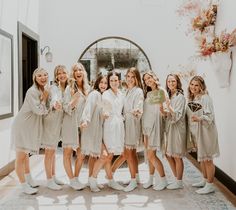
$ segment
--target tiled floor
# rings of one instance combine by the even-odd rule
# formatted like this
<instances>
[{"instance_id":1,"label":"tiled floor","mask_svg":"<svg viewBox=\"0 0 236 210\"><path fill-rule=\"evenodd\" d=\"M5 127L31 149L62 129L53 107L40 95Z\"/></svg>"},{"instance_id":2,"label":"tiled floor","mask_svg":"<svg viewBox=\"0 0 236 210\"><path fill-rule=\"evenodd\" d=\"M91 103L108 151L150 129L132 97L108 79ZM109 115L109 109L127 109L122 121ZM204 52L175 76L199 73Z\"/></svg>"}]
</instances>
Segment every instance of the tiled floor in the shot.
<instances>
[{"instance_id":1,"label":"tiled floor","mask_svg":"<svg viewBox=\"0 0 236 210\"><path fill-rule=\"evenodd\" d=\"M100 209L105 210L118 210L116 209L129 210L139 209L146 210L200 210L198 209L207 210L221 210L236 209L224 196L217 188L215 193L208 195L197 195L194 188L190 187L192 183L198 181L200 178L200 172L186 159L184 160L185 164L184 179L184 189L178 190L165 190L158 192L151 189L143 189L141 185L135 190L129 193L111 190L107 186L104 171L99 174L98 183L105 183L105 189L98 193L91 193L89 189L87 188L81 191L75 191L68 187L68 185L64 185L62 191L52 191L46 188L45 174L43 166L43 155L31 157L32 173L33 177L41 184L38 194L30 196L22 193L19 186L14 172L0 181L0 194L1 198L0 203L0 210L44 210L48 209L59 210L70 210L74 209L85 210L96 210ZM62 163L62 155L57 155L57 176L66 183L68 183L68 179L66 178ZM120 168L115 175L115 179L121 181L125 181L129 179L129 173L127 168ZM146 182L148 178L148 169L146 163L141 163L139 166L141 182ZM80 179L82 182L87 183L88 168L83 168L81 172ZM164 159L166 174L169 182L171 182L172 176L168 165Z\"/></svg>"}]
</instances>

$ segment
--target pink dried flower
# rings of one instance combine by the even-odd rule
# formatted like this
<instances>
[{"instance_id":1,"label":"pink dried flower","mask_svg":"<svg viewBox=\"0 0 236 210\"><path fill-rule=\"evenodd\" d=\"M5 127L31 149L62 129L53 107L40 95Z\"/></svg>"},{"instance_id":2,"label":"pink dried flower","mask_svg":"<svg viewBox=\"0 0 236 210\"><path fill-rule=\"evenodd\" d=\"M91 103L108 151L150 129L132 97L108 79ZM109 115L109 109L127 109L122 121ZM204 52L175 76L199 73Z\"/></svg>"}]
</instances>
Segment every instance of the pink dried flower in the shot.
<instances>
[{"instance_id":1,"label":"pink dried flower","mask_svg":"<svg viewBox=\"0 0 236 210\"><path fill-rule=\"evenodd\" d=\"M211 42L207 42L207 41L206 37L202 36L197 38L199 42L200 54L203 56L208 56L215 52L225 52L231 47L235 46L236 44L236 29L231 33L226 33L226 30L222 31L219 37L215 36L213 40Z\"/></svg>"},{"instance_id":2,"label":"pink dried flower","mask_svg":"<svg viewBox=\"0 0 236 210\"><path fill-rule=\"evenodd\" d=\"M203 32L206 27L211 25L215 25L217 13L217 5L211 5L211 7L207 10L202 10L198 16L194 18L193 18L192 22L192 26L194 30L200 30L200 32Z\"/></svg>"}]
</instances>

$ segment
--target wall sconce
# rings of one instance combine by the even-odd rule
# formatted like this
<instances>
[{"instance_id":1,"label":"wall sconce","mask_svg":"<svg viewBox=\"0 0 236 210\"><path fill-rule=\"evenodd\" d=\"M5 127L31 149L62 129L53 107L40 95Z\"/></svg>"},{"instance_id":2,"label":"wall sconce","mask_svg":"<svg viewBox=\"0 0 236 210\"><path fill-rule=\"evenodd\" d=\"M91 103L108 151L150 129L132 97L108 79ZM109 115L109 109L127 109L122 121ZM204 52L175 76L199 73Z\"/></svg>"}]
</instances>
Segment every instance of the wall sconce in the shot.
<instances>
[{"instance_id":1,"label":"wall sconce","mask_svg":"<svg viewBox=\"0 0 236 210\"><path fill-rule=\"evenodd\" d=\"M53 56L51 52L50 51L50 47L49 46L45 46L42 50L41 48L41 55L43 55L44 50L48 49L48 50L45 54L45 58L47 62L52 62Z\"/></svg>"}]
</instances>

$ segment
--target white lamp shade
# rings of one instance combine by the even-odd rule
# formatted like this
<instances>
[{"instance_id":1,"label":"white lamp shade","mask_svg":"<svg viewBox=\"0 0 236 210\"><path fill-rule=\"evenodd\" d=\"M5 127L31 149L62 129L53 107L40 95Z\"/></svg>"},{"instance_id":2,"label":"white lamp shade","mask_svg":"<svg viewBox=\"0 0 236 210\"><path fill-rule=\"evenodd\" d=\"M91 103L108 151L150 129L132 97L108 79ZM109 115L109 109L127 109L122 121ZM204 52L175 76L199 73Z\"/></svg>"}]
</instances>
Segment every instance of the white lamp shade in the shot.
<instances>
[{"instance_id":1,"label":"white lamp shade","mask_svg":"<svg viewBox=\"0 0 236 210\"><path fill-rule=\"evenodd\" d=\"M48 62L52 62L53 56L51 52L47 52L45 55L46 61Z\"/></svg>"}]
</instances>

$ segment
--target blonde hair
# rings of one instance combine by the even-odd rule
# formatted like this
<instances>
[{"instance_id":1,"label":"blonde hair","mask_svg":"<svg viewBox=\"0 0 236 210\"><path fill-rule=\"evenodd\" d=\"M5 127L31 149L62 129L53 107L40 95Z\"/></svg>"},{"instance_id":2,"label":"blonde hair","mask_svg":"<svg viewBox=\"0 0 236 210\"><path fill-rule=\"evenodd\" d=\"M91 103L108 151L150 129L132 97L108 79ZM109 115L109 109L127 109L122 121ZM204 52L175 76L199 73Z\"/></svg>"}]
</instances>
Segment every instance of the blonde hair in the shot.
<instances>
[{"instance_id":1,"label":"blonde hair","mask_svg":"<svg viewBox=\"0 0 236 210\"><path fill-rule=\"evenodd\" d=\"M63 65L57 65L54 70L54 77L53 81L57 86L59 82L57 78L58 72L61 70L67 73L68 75L68 73L65 66Z\"/></svg>"},{"instance_id":2,"label":"blonde hair","mask_svg":"<svg viewBox=\"0 0 236 210\"><path fill-rule=\"evenodd\" d=\"M194 99L194 95L191 93L190 89L190 85L192 81L197 81L199 83L200 89L200 93L201 95L208 94L207 88L204 80L201 76L195 76L190 80L188 88L188 100L191 101Z\"/></svg>"},{"instance_id":3,"label":"blonde hair","mask_svg":"<svg viewBox=\"0 0 236 210\"><path fill-rule=\"evenodd\" d=\"M72 64L71 73L70 77L75 79L74 75L75 71L80 70L84 71L83 72L82 88L82 93L85 95L87 95L89 90L89 85L87 75L87 73L82 63L75 63L73 66Z\"/></svg>"},{"instance_id":4,"label":"blonde hair","mask_svg":"<svg viewBox=\"0 0 236 210\"><path fill-rule=\"evenodd\" d=\"M37 74L41 72L45 72L48 76L48 72L44 69L40 67L39 67L35 69L32 76L33 84L38 88L39 88L39 84L37 83L36 78Z\"/></svg>"},{"instance_id":5,"label":"blonde hair","mask_svg":"<svg viewBox=\"0 0 236 210\"><path fill-rule=\"evenodd\" d=\"M158 89L159 89L160 83L159 84L159 79L155 74L153 71L149 70L143 74L142 78L143 82L143 86L144 96L146 97L148 92L152 90L150 86L149 88L145 83L144 78L146 74L147 74L152 77L155 81L157 88Z\"/></svg>"}]
</instances>

